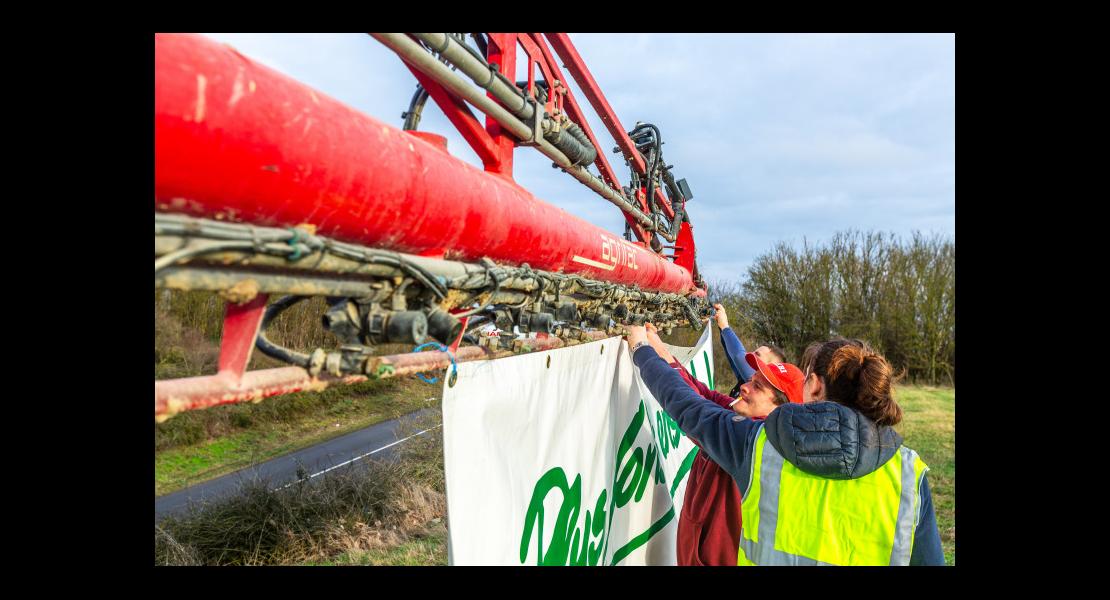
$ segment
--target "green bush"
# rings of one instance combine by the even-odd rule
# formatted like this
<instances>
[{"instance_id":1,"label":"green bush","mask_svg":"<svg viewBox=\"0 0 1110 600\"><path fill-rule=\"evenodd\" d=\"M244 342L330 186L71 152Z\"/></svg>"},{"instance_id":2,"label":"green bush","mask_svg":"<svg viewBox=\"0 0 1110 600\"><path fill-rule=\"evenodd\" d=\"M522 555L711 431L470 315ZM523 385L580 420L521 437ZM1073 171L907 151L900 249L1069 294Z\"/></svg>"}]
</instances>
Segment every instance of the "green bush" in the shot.
<instances>
[{"instance_id":1,"label":"green bush","mask_svg":"<svg viewBox=\"0 0 1110 600\"><path fill-rule=\"evenodd\" d=\"M805 243L800 251L782 242L755 260L742 283L711 282L710 299L724 304L734 330L749 349L766 342L776 343L786 351L788 360L797 362L808 344L835 336L864 339L874 345L898 370L905 369L908 382L955 385L954 242L937 235L929 238L915 232L908 241L883 233L850 231L838 233L826 244L813 246ZM717 367L723 373L730 373L722 358Z\"/></svg>"}]
</instances>

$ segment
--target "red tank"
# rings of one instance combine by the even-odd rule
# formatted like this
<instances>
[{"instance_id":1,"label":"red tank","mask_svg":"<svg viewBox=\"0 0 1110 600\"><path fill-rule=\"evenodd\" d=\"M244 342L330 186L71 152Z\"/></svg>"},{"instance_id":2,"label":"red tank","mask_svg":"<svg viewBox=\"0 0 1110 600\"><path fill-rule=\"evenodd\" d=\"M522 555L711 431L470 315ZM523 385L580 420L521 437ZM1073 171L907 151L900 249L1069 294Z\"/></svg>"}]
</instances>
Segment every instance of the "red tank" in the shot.
<instances>
[{"instance_id":1,"label":"red tank","mask_svg":"<svg viewBox=\"0 0 1110 600\"><path fill-rule=\"evenodd\" d=\"M358 244L423 255L444 253L446 258L474 262L483 257L510 264L528 263L532 268L567 273L659 291L685 294L696 291L689 270L536 198L507 177L483 171L449 154L444 148L368 116L286 76L254 62L230 48L197 35L158 34L155 51L155 210L271 226L314 225L318 234Z\"/></svg>"}]
</instances>

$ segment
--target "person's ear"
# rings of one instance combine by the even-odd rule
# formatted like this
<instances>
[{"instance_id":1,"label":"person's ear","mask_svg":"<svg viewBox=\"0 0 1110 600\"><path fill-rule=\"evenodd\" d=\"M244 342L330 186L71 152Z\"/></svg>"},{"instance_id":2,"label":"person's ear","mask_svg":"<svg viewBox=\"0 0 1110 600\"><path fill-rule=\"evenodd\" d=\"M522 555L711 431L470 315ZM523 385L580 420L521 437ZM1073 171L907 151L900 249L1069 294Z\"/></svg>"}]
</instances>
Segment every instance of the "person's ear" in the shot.
<instances>
[{"instance_id":1,"label":"person's ear","mask_svg":"<svg viewBox=\"0 0 1110 600\"><path fill-rule=\"evenodd\" d=\"M822 378L815 373L811 373L810 376L813 380L812 387L812 397L816 400L825 400L825 384Z\"/></svg>"}]
</instances>

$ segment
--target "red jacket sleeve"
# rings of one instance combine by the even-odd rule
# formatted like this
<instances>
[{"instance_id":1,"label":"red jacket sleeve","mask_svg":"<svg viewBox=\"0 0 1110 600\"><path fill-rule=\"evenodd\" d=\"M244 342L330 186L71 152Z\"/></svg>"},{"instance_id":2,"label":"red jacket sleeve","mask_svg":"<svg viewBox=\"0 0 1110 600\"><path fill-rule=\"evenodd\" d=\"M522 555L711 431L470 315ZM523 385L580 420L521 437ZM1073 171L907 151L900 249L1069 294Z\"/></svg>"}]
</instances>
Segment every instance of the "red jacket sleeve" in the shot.
<instances>
[{"instance_id":1,"label":"red jacket sleeve","mask_svg":"<svg viewBox=\"0 0 1110 600\"><path fill-rule=\"evenodd\" d=\"M734 399L727 395L711 390L703 383L693 378L682 365L676 361L668 364L678 370L684 381L698 392L702 397L715 403L725 408L729 408Z\"/></svg>"}]
</instances>

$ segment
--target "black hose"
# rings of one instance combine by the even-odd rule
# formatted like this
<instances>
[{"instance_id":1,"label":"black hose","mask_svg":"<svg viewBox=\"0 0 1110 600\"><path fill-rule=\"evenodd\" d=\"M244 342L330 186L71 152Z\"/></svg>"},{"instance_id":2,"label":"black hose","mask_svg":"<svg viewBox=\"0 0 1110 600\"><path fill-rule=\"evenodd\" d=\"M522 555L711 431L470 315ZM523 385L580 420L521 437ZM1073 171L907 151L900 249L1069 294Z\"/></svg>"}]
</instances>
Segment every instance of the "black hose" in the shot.
<instances>
[{"instance_id":1,"label":"black hose","mask_svg":"<svg viewBox=\"0 0 1110 600\"><path fill-rule=\"evenodd\" d=\"M654 182L655 184L654 170L658 160L658 151L653 147L648 154L649 159L646 170L647 179L646 198L650 206L655 207L656 203L654 199Z\"/></svg>"},{"instance_id":2,"label":"black hose","mask_svg":"<svg viewBox=\"0 0 1110 600\"><path fill-rule=\"evenodd\" d=\"M536 101L541 104L546 104L549 99L548 86L547 82L536 80L533 82L536 92ZM518 81L516 85L522 90L527 91L528 81Z\"/></svg>"},{"instance_id":3,"label":"black hose","mask_svg":"<svg viewBox=\"0 0 1110 600\"><path fill-rule=\"evenodd\" d=\"M310 365L310 359L309 355L294 351L275 344L268 339L265 334L268 326L271 321L291 306L307 298L303 296L285 296L276 301L267 308L261 323L256 340L256 347L263 353L275 359L308 369Z\"/></svg>"},{"instance_id":4,"label":"black hose","mask_svg":"<svg viewBox=\"0 0 1110 600\"><path fill-rule=\"evenodd\" d=\"M546 140L566 155L573 165L580 165L587 166L593 163L597 157L596 149L585 134L577 124L568 122L566 126L557 131L548 132L543 136Z\"/></svg>"},{"instance_id":5,"label":"black hose","mask_svg":"<svg viewBox=\"0 0 1110 600\"><path fill-rule=\"evenodd\" d=\"M483 58L483 60L488 53L488 46L486 41L484 37L479 33L471 33L471 35L479 49Z\"/></svg>"},{"instance_id":6,"label":"black hose","mask_svg":"<svg viewBox=\"0 0 1110 600\"><path fill-rule=\"evenodd\" d=\"M663 181L667 188L672 203L681 202L685 202L686 199L683 196L674 179L673 175L667 167L664 167L662 174Z\"/></svg>"},{"instance_id":7,"label":"black hose","mask_svg":"<svg viewBox=\"0 0 1110 600\"><path fill-rule=\"evenodd\" d=\"M588 165L592 164L596 160L597 154L596 148L591 142L583 130L575 123L570 123L566 128L568 133L573 137L586 149L587 153L583 164Z\"/></svg>"},{"instance_id":8,"label":"black hose","mask_svg":"<svg viewBox=\"0 0 1110 600\"><path fill-rule=\"evenodd\" d=\"M677 235L678 229L683 222L689 222L689 218L684 208L686 199L682 194L674 179L673 175L668 168L664 167L662 172L664 184L666 185L671 200L674 216L671 225L671 232Z\"/></svg>"},{"instance_id":9,"label":"black hose","mask_svg":"<svg viewBox=\"0 0 1110 600\"><path fill-rule=\"evenodd\" d=\"M486 303L479 308L464 312L455 314L454 316L459 319L480 313L490 306L493 302L494 297L500 290L502 281L490 272L490 276L494 281L494 287Z\"/></svg>"},{"instance_id":10,"label":"black hose","mask_svg":"<svg viewBox=\"0 0 1110 600\"><path fill-rule=\"evenodd\" d=\"M408 111L404 112L401 116L405 119L403 129L407 131L413 131L417 130L423 108L429 95L422 85L417 84L417 89L410 102Z\"/></svg>"},{"instance_id":11,"label":"black hose","mask_svg":"<svg viewBox=\"0 0 1110 600\"><path fill-rule=\"evenodd\" d=\"M637 134L646 129L651 129L654 134L654 139L650 142L653 147L648 153L646 157L645 173L648 181L646 192L647 199L649 203L653 203L654 192L655 188L655 179L654 174L658 166L662 160L661 151L662 139L658 128L650 123L640 123L629 133L632 139L645 137Z\"/></svg>"}]
</instances>

